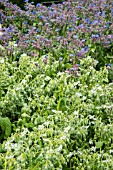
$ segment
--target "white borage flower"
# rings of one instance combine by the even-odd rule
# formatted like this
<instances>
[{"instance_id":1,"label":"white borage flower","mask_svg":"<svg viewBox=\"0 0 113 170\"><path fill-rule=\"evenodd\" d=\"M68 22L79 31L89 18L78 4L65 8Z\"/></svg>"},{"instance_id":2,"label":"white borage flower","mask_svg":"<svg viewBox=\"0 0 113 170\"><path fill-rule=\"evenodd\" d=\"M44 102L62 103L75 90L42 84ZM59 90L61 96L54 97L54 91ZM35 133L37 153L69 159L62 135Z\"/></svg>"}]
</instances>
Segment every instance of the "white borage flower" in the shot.
<instances>
[{"instance_id":1,"label":"white borage flower","mask_svg":"<svg viewBox=\"0 0 113 170\"><path fill-rule=\"evenodd\" d=\"M74 89L74 85L72 85L71 84L70 89Z\"/></svg>"},{"instance_id":2,"label":"white borage flower","mask_svg":"<svg viewBox=\"0 0 113 170\"><path fill-rule=\"evenodd\" d=\"M104 92L103 94L100 94L100 96L105 96Z\"/></svg>"},{"instance_id":3,"label":"white borage flower","mask_svg":"<svg viewBox=\"0 0 113 170\"><path fill-rule=\"evenodd\" d=\"M58 71L57 76L60 76L64 74L63 72L59 72Z\"/></svg>"},{"instance_id":4,"label":"white borage flower","mask_svg":"<svg viewBox=\"0 0 113 170\"><path fill-rule=\"evenodd\" d=\"M102 107L108 109L113 108L113 105L105 105Z\"/></svg>"},{"instance_id":5,"label":"white borage flower","mask_svg":"<svg viewBox=\"0 0 113 170\"><path fill-rule=\"evenodd\" d=\"M43 138L43 141L45 142L49 142L51 141L47 138Z\"/></svg>"},{"instance_id":6,"label":"white borage flower","mask_svg":"<svg viewBox=\"0 0 113 170\"><path fill-rule=\"evenodd\" d=\"M67 158L70 158L73 154L71 151L67 156Z\"/></svg>"},{"instance_id":7,"label":"white borage flower","mask_svg":"<svg viewBox=\"0 0 113 170\"><path fill-rule=\"evenodd\" d=\"M89 67L90 69L91 70L95 69L91 66ZM89 71L89 73L90 73L90 72Z\"/></svg>"},{"instance_id":8,"label":"white borage flower","mask_svg":"<svg viewBox=\"0 0 113 170\"><path fill-rule=\"evenodd\" d=\"M45 79L45 81L48 81L52 79L48 76L46 76Z\"/></svg>"},{"instance_id":9,"label":"white borage flower","mask_svg":"<svg viewBox=\"0 0 113 170\"><path fill-rule=\"evenodd\" d=\"M48 126L53 122L47 121L43 123L45 126Z\"/></svg>"},{"instance_id":10,"label":"white borage flower","mask_svg":"<svg viewBox=\"0 0 113 170\"><path fill-rule=\"evenodd\" d=\"M4 63L4 59L1 59L0 62L2 65Z\"/></svg>"},{"instance_id":11,"label":"white borage flower","mask_svg":"<svg viewBox=\"0 0 113 170\"><path fill-rule=\"evenodd\" d=\"M5 143L4 148L7 150L11 150L10 144L11 145L10 141L9 141Z\"/></svg>"},{"instance_id":12,"label":"white borage flower","mask_svg":"<svg viewBox=\"0 0 113 170\"><path fill-rule=\"evenodd\" d=\"M28 97L28 101L32 101L32 98L30 97Z\"/></svg>"},{"instance_id":13,"label":"white borage flower","mask_svg":"<svg viewBox=\"0 0 113 170\"><path fill-rule=\"evenodd\" d=\"M4 33L0 31L0 36L4 35L2 34Z\"/></svg>"},{"instance_id":14,"label":"white borage flower","mask_svg":"<svg viewBox=\"0 0 113 170\"><path fill-rule=\"evenodd\" d=\"M15 41L14 43L14 47L17 47L17 43Z\"/></svg>"},{"instance_id":15,"label":"white borage flower","mask_svg":"<svg viewBox=\"0 0 113 170\"><path fill-rule=\"evenodd\" d=\"M90 75L90 71L86 73L88 74L87 75L89 76Z\"/></svg>"},{"instance_id":16,"label":"white borage flower","mask_svg":"<svg viewBox=\"0 0 113 170\"><path fill-rule=\"evenodd\" d=\"M110 154L113 153L113 149L110 149L109 152Z\"/></svg>"},{"instance_id":17,"label":"white borage flower","mask_svg":"<svg viewBox=\"0 0 113 170\"><path fill-rule=\"evenodd\" d=\"M22 89L21 85L20 88L18 85L16 88L15 86L15 91L18 91Z\"/></svg>"},{"instance_id":18,"label":"white borage flower","mask_svg":"<svg viewBox=\"0 0 113 170\"><path fill-rule=\"evenodd\" d=\"M95 88L94 88L91 90L90 91L91 94L95 94L96 96L97 92Z\"/></svg>"},{"instance_id":19,"label":"white borage flower","mask_svg":"<svg viewBox=\"0 0 113 170\"><path fill-rule=\"evenodd\" d=\"M91 59L91 56L87 56L87 59Z\"/></svg>"},{"instance_id":20,"label":"white borage flower","mask_svg":"<svg viewBox=\"0 0 113 170\"><path fill-rule=\"evenodd\" d=\"M107 160L103 160L102 162L107 163L111 162L111 159L105 159Z\"/></svg>"},{"instance_id":21,"label":"white borage flower","mask_svg":"<svg viewBox=\"0 0 113 170\"><path fill-rule=\"evenodd\" d=\"M89 143L89 144L93 144L93 142L90 138Z\"/></svg>"},{"instance_id":22,"label":"white borage flower","mask_svg":"<svg viewBox=\"0 0 113 170\"><path fill-rule=\"evenodd\" d=\"M53 110L51 111L54 113L63 113L61 111Z\"/></svg>"},{"instance_id":23,"label":"white borage flower","mask_svg":"<svg viewBox=\"0 0 113 170\"><path fill-rule=\"evenodd\" d=\"M27 82L27 80L23 79L20 84L26 84Z\"/></svg>"},{"instance_id":24,"label":"white borage flower","mask_svg":"<svg viewBox=\"0 0 113 170\"><path fill-rule=\"evenodd\" d=\"M80 81L76 81L78 82L74 82L74 86L78 85L79 83L80 85Z\"/></svg>"},{"instance_id":25,"label":"white borage flower","mask_svg":"<svg viewBox=\"0 0 113 170\"><path fill-rule=\"evenodd\" d=\"M94 115L89 115L89 119L93 120L97 120Z\"/></svg>"},{"instance_id":26,"label":"white borage flower","mask_svg":"<svg viewBox=\"0 0 113 170\"><path fill-rule=\"evenodd\" d=\"M50 119L54 117L54 115L50 115L46 118Z\"/></svg>"},{"instance_id":27,"label":"white borage flower","mask_svg":"<svg viewBox=\"0 0 113 170\"><path fill-rule=\"evenodd\" d=\"M23 133L28 133L29 132L27 128L23 128L22 130L24 131L21 133L25 132Z\"/></svg>"},{"instance_id":28,"label":"white borage flower","mask_svg":"<svg viewBox=\"0 0 113 170\"><path fill-rule=\"evenodd\" d=\"M99 159L101 156L102 158L102 154L98 154Z\"/></svg>"},{"instance_id":29,"label":"white borage flower","mask_svg":"<svg viewBox=\"0 0 113 170\"><path fill-rule=\"evenodd\" d=\"M90 150L95 152L96 151L96 147L92 146L90 149Z\"/></svg>"},{"instance_id":30,"label":"white borage flower","mask_svg":"<svg viewBox=\"0 0 113 170\"><path fill-rule=\"evenodd\" d=\"M65 128L64 127L64 132L67 133L68 133L68 131L72 128L69 126Z\"/></svg>"},{"instance_id":31,"label":"white borage flower","mask_svg":"<svg viewBox=\"0 0 113 170\"><path fill-rule=\"evenodd\" d=\"M31 117L27 114L25 113L24 112L21 116L25 118L29 118Z\"/></svg>"},{"instance_id":32,"label":"white borage flower","mask_svg":"<svg viewBox=\"0 0 113 170\"><path fill-rule=\"evenodd\" d=\"M102 91L102 87L98 85L97 85L96 89Z\"/></svg>"},{"instance_id":33,"label":"white borage flower","mask_svg":"<svg viewBox=\"0 0 113 170\"><path fill-rule=\"evenodd\" d=\"M6 159L10 159L14 158L14 155L10 155L5 157Z\"/></svg>"},{"instance_id":34,"label":"white borage flower","mask_svg":"<svg viewBox=\"0 0 113 170\"><path fill-rule=\"evenodd\" d=\"M85 96L83 96L82 100L86 100L88 98Z\"/></svg>"},{"instance_id":35,"label":"white borage flower","mask_svg":"<svg viewBox=\"0 0 113 170\"><path fill-rule=\"evenodd\" d=\"M20 149L21 151L21 145L18 145L18 147L15 147L15 151L18 152Z\"/></svg>"},{"instance_id":36,"label":"white borage flower","mask_svg":"<svg viewBox=\"0 0 113 170\"><path fill-rule=\"evenodd\" d=\"M43 130L45 128L43 124L41 125L39 125L38 128L39 130Z\"/></svg>"},{"instance_id":37,"label":"white borage flower","mask_svg":"<svg viewBox=\"0 0 113 170\"><path fill-rule=\"evenodd\" d=\"M58 150L58 152L62 150L62 145L60 145L56 150L57 152Z\"/></svg>"},{"instance_id":38,"label":"white borage flower","mask_svg":"<svg viewBox=\"0 0 113 170\"><path fill-rule=\"evenodd\" d=\"M78 150L77 153L81 155L82 155L82 152Z\"/></svg>"},{"instance_id":39,"label":"white borage flower","mask_svg":"<svg viewBox=\"0 0 113 170\"><path fill-rule=\"evenodd\" d=\"M26 57L27 55L28 54L25 53L21 54L21 57Z\"/></svg>"},{"instance_id":40,"label":"white borage flower","mask_svg":"<svg viewBox=\"0 0 113 170\"><path fill-rule=\"evenodd\" d=\"M16 147L17 149L17 142L16 144L12 143L11 143L7 149L9 152L10 149L14 149L14 151Z\"/></svg>"},{"instance_id":41,"label":"white borage flower","mask_svg":"<svg viewBox=\"0 0 113 170\"><path fill-rule=\"evenodd\" d=\"M21 137L23 137L28 133L28 129L26 127L22 133L21 131Z\"/></svg>"},{"instance_id":42,"label":"white borage flower","mask_svg":"<svg viewBox=\"0 0 113 170\"><path fill-rule=\"evenodd\" d=\"M81 97L83 95L81 93L77 92L76 95L77 97Z\"/></svg>"},{"instance_id":43,"label":"white borage flower","mask_svg":"<svg viewBox=\"0 0 113 170\"><path fill-rule=\"evenodd\" d=\"M76 116L78 116L79 111L78 113L78 111L74 111L73 114Z\"/></svg>"},{"instance_id":44,"label":"white borage flower","mask_svg":"<svg viewBox=\"0 0 113 170\"><path fill-rule=\"evenodd\" d=\"M60 140L66 140L67 137L65 136L67 135L60 137Z\"/></svg>"},{"instance_id":45,"label":"white borage flower","mask_svg":"<svg viewBox=\"0 0 113 170\"><path fill-rule=\"evenodd\" d=\"M47 151L45 156L46 160L49 160L51 156L49 155L51 154L47 154ZM48 170L49 166L47 169Z\"/></svg>"},{"instance_id":46,"label":"white borage flower","mask_svg":"<svg viewBox=\"0 0 113 170\"><path fill-rule=\"evenodd\" d=\"M43 129L45 130L40 134L40 137L44 138L48 138L47 137L48 134L46 132L47 128Z\"/></svg>"},{"instance_id":47,"label":"white borage flower","mask_svg":"<svg viewBox=\"0 0 113 170\"><path fill-rule=\"evenodd\" d=\"M47 149L47 153L46 151L47 154L51 154L55 151L52 149Z\"/></svg>"},{"instance_id":48,"label":"white borage flower","mask_svg":"<svg viewBox=\"0 0 113 170\"><path fill-rule=\"evenodd\" d=\"M32 78L32 76L33 75L29 74L28 75L27 74L25 78L30 79L28 78Z\"/></svg>"}]
</instances>

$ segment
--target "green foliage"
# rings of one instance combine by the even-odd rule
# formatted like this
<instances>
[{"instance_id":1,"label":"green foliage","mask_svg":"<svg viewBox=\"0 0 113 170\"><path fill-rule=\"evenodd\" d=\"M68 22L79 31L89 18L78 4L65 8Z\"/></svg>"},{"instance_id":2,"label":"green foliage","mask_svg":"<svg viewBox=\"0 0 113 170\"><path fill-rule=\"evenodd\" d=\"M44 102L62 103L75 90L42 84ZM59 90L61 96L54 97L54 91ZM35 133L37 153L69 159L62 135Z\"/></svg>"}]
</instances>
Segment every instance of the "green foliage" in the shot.
<instances>
[{"instance_id":1,"label":"green foliage","mask_svg":"<svg viewBox=\"0 0 113 170\"><path fill-rule=\"evenodd\" d=\"M111 64L111 66L108 70L108 78L110 82L113 82L113 64Z\"/></svg>"},{"instance_id":2,"label":"green foliage","mask_svg":"<svg viewBox=\"0 0 113 170\"><path fill-rule=\"evenodd\" d=\"M7 139L11 133L11 123L8 117L3 118L3 117L0 116L0 124L1 130L0 141L3 139Z\"/></svg>"},{"instance_id":3,"label":"green foliage","mask_svg":"<svg viewBox=\"0 0 113 170\"><path fill-rule=\"evenodd\" d=\"M1 169L23 169L42 170L65 169L93 169L97 170L112 169L113 165L113 161L112 152L113 148L112 144L113 128L113 84L108 82L108 71L105 66L98 71L95 69L97 61L89 57L81 60L77 77L75 73L69 74L66 72L61 72L58 70L59 66L59 61L54 60L50 54L48 54L48 63L44 64L43 60L44 56L40 58L31 58L23 54L21 57L18 67L14 61L11 65L6 61L2 62L1 66L5 73L8 87L6 92L4 94L4 87L2 84L2 94L1 99L2 103L1 111L4 116L8 115L12 121L12 125L16 120L15 126L11 135L7 140L2 143L2 150L6 151L0 155L0 165ZM3 78L1 75L1 81Z\"/></svg>"}]
</instances>

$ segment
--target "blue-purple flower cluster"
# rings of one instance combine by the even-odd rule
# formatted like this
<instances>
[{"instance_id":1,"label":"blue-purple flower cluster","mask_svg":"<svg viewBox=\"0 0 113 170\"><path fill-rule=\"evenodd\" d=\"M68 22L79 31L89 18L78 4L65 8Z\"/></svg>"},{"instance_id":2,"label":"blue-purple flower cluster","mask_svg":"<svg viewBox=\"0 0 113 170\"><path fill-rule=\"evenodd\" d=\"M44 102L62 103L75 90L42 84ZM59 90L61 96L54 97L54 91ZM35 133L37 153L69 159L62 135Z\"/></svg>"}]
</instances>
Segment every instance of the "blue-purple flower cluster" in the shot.
<instances>
[{"instance_id":1,"label":"blue-purple flower cluster","mask_svg":"<svg viewBox=\"0 0 113 170\"><path fill-rule=\"evenodd\" d=\"M69 0L62 3L56 4L52 4L51 6L47 7L39 3L36 6L26 0L25 1L25 10L21 10L18 6L13 4L7 0L0 0L1 4L5 5L5 9L3 12L1 9L0 14L2 19L1 24L2 22L2 29L3 33L0 41L3 46L8 50L9 46L8 45L9 41L16 41L17 47L22 54L24 52L30 55L34 55L35 56L41 54L45 54L49 52L54 54L54 51L57 50L61 52L63 57L65 53L72 54L73 52L75 60L78 60L89 55L99 60L99 56L104 57L107 48L113 48L113 5L112 0L107 1L105 0L91 0L90 3L84 0L82 1L79 0L75 1ZM111 51L109 51L109 55L111 55Z\"/></svg>"}]
</instances>

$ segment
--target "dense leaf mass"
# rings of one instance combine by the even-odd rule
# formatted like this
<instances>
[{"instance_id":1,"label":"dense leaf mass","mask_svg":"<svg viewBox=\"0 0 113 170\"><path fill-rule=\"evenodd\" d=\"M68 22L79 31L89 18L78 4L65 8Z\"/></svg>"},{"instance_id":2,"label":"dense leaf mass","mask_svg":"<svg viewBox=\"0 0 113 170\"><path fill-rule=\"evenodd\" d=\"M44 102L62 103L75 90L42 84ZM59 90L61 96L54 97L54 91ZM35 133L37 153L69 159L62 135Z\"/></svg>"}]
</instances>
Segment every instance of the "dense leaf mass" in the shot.
<instances>
[{"instance_id":1,"label":"dense leaf mass","mask_svg":"<svg viewBox=\"0 0 113 170\"><path fill-rule=\"evenodd\" d=\"M4 10L0 10L1 23L0 28L0 134L0 169L22 170L26 169L31 170L104 170L112 170L113 168L113 87L113 21L113 5L112 0L108 0L73 1L69 0L59 4L54 4L48 7L38 3L36 6L26 0L25 10L21 10L17 5L14 5L6 0L0 0L1 4L4 6Z\"/></svg>"}]
</instances>

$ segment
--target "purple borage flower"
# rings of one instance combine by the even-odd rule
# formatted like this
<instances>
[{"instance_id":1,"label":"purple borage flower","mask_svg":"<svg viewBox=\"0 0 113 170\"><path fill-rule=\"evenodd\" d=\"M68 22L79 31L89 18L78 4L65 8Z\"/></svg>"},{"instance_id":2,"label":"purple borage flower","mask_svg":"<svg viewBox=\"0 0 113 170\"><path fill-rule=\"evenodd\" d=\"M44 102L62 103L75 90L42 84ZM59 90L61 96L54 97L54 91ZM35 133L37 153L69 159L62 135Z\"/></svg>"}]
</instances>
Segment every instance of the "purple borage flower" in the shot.
<instances>
[{"instance_id":1,"label":"purple borage flower","mask_svg":"<svg viewBox=\"0 0 113 170\"><path fill-rule=\"evenodd\" d=\"M109 63L105 65L108 70L111 69L112 65Z\"/></svg>"},{"instance_id":2,"label":"purple borage flower","mask_svg":"<svg viewBox=\"0 0 113 170\"><path fill-rule=\"evenodd\" d=\"M100 37L99 34L92 34L92 36L90 37L95 38L99 38Z\"/></svg>"},{"instance_id":3,"label":"purple borage flower","mask_svg":"<svg viewBox=\"0 0 113 170\"><path fill-rule=\"evenodd\" d=\"M75 57L75 54L70 54L70 57Z\"/></svg>"},{"instance_id":4,"label":"purple borage flower","mask_svg":"<svg viewBox=\"0 0 113 170\"><path fill-rule=\"evenodd\" d=\"M67 3L65 2L64 0L62 3L63 5Z\"/></svg>"},{"instance_id":5,"label":"purple borage flower","mask_svg":"<svg viewBox=\"0 0 113 170\"><path fill-rule=\"evenodd\" d=\"M35 15L36 13L36 11L34 11L31 13Z\"/></svg>"},{"instance_id":6,"label":"purple borage flower","mask_svg":"<svg viewBox=\"0 0 113 170\"><path fill-rule=\"evenodd\" d=\"M38 32L38 33L42 31L38 29L35 31Z\"/></svg>"},{"instance_id":7,"label":"purple borage flower","mask_svg":"<svg viewBox=\"0 0 113 170\"><path fill-rule=\"evenodd\" d=\"M94 25L98 25L99 21L98 20L94 20L93 23Z\"/></svg>"},{"instance_id":8,"label":"purple borage flower","mask_svg":"<svg viewBox=\"0 0 113 170\"><path fill-rule=\"evenodd\" d=\"M34 2L30 2L30 4L34 4Z\"/></svg>"},{"instance_id":9,"label":"purple borage flower","mask_svg":"<svg viewBox=\"0 0 113 170\"><path fill-rule=\"evenodd\" d=\"M73 38L76 39L79 37L77 35L73 35Z\"/></svg>"},{"instance_id":10,"label":"purple borage flower","mask_svg":"<svg viewBox=\"0 0 113 170\"><path fill-rule=\"evenodd\" d=\"M23 2L25 2L26 3L30 1L28 0L23 0Z\"/></svg>"},{"instance_id":11,"label":"purple borage flower","mask_svg":"<svg viewBox=\"0 0 113 170\"><path fill-rule=\"evenodd\" d=\"M62 61L64 59L61 57L60 56L59 61Z\"/></svg>"},{"instance_id":12,"label":"purple borage flower","mask_svg":"<svg viewBox=\"0 0 113 170\"><path fill-rule=\"evenodd\" d=\"M57 45L55 45L55 48L59 47L59 49L66 46L69 51L70 49L72 54L76 52L78 52L79 57L80 56L84 56L85 52L87 52L88 48L86 47L87 43L87 39L83 40L87 34L91 37L92 43L99 40L100 36L99 37L99 32L101 32L101 41L104 45L109 46L109 44L112 40L113 39L110 34L112 33L112 22L111 17L113 12L113 8L112 4L110 0L110 3L103 0L103 4L102 4L102 0L96 1L92 1L92 4L85 4L87 8L84 8L82 1L83 0L79 1L81 3L76 3L76 1L65 1L60 5L53 4L53 5L49 7L44 7L41 3L37 3L36 7L31 5L30 3L25 5L28 7L28 11L20 10L17 6L13 5L5 0L0 0L1 3L5 4L6 8L11 8L11 12L10 16L7 12L7 16L2 16L3 23L6 19L6 26L7 24L6 30L3 31L5 35L3 38L3 45L4 43L9 41L10 36L14 37L15 42L18 38L19 40L19 44L21 44L21 42L27 41L28 47L30 43L30 39L34 39L37 43L38 40L41 44L37 44L37 50L41 45L42 50L42 54L44 52L45 55L44 46L57 43ZM13 29L9 27L9 23L13 23L14 19L14 16L20 19L20 24L16 24L16 19L14 23L17 28L17 29L13 28ZM36 34L40 34L45 38L43 39L47 38L47 41L39 41L40 37ZM34 17L37 13L37 17L39 16L40 21L39 21L42 25L38 24L38 18ZM36 23L36 27L33 27L31 23ZM62 31L62 26L64 26L64 36ZM16 38L15 33L15 29L18 34ZM24 0L24 2L28 3L28 0ZM59 46L60 44L60 40L62 40L61 42L61 46ZM21 27L21 23L23 23L22 28ZM68 40L69 44L67 46L67 42ZM22 35L23 39L20 38ZM82 21L81 19L80 17L82 17ZM69 58L73 59L73 57ZM1 10L0 13L2 13ZM88 9L90 8L91 10ZM34 14L32 15L29 14ZM27 25L27 30L26 28ZM107 34L105 33L108 32ZM49 47L48 50L50 49Z\"/></svg>"},{"instance_id":13,"label":"purple borage flower","mask_svg":"<svg viewBox=\"0 0 113 170\"><path fill-rule=\"evenodd\" d=\"M82 9L82 6L78 5L77 9L78 7L78 9Z\"/></svg>"},{"instance_id":14,"label":"purple borage flower","mask_svg":"<svg viewBox=\"0 0 113 170\"><path fill-rule=\"evenodd\" d=\"M45 18L44 15L39 16L40 19L44 19Z\"/></svg>"},{"instance_id":15,"label":"purple borage flower","mask_svg":"<svg viewBox=\"0 0 113 170\"><path fill-rule=\"evenodd\" d=\"M111 64L109 63L105 65L111 67Z\"/></svg>"},{"instance_id":16,"label":"purple borage flower","mask_svg":"<svg viewBox=\"0 0 113 170\"><path fill-rule=\"evenodd\" d=\"M23 24L26 25L27 25L27 21L24 21Z\"/></svg>"},{"instance_id":17,"label":"purple borage flower","mask_svg":"<svg viewBox=\"0 0 113 170\"><path fill-rule=\"evenodd\" d=\"M37 6L36 7L38 8L42 5L39 3L35 5Z\"/></svg>"},{"instance_id":18,"label":"purple borage flower","mask_svg":"<svg viewBox=\"0 0 113 170\"><path fill-rule=\"evenodd\" d=\"M88 24L90 22L90 18L86 18L85 20Z\"/></svg>"},{"instance_id":19,"label":"purple borage flower","mask_svg":"<svg viewBox=\"0 0 113 170\"><path fill-rule=\"evenodd\" d=\"M74 68L70 68L70 71L74 71L76 69Z\"/></svg>"},{"instance_id":20,"label":"purple borage flower","mask_svg":"<svg viewBox=\"0 0 113 170\"><path fill-rule=\"evenodd\" d=\"M74 30L74 28L70 28L67 30L72 31Z\"/></svg>"}]
</instances>

